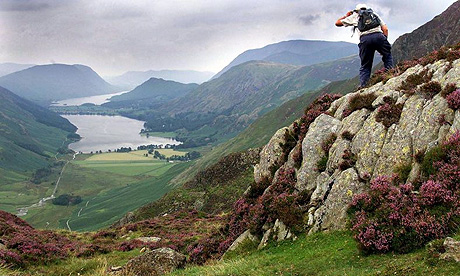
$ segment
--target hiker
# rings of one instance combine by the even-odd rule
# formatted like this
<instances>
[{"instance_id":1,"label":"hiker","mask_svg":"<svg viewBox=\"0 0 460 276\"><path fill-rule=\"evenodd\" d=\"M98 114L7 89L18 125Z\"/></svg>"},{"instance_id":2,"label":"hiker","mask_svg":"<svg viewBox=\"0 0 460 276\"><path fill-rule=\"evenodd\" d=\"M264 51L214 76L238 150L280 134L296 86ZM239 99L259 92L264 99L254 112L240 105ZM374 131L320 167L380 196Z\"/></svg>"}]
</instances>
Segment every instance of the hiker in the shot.
<instances>
[{"instance_id":1,"label":"hiker","mask_svg":"<svg viewBox=\"0 0 460 276\"><path fill-rule=\"evenodd\" d=\"M359 50L359 54L361 61L360 74L360 88L364 87L369 80L371 73L375 51L377 51L381 54L385 69L388 70L393 67L393 61L391 53L391 46L387 39L388 35L388 30L387 26L382 19L364 4L358 4L354 10L349 12L344 16L338 19L335 24L337 27L346 26L344 27L353 26L355 31L358 31L360 37Z\"/></svg>"}]
</instances>

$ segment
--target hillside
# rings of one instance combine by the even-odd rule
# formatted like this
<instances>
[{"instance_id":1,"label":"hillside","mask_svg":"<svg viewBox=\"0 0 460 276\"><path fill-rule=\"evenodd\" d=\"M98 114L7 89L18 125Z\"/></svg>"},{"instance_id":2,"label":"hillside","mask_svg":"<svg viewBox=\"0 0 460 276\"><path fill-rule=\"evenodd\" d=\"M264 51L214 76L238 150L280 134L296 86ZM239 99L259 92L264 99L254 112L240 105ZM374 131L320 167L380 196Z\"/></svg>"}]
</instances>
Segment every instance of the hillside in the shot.
<instances>
[{"instance_id":1,"label":"hillside","mask_svg":"<svg viewBox=\"0 0 460 276\"><path fill-rule=\"evenodd\" d=\"M51 64L49 65L39 65L1 77L0 78L0 85L20 96L27 99L43 105L48 105L53 101L72 98L99 95L112 93L118 90L106 82L89 67L82 65Z\"/></svg>"},{"instance_id":2,"label":"hillside","mask_svg":"<svg viewBox=\"0 0 460 276\"><path fill-rule=\"evenodd\" d=\"M204 72L188 70L150 70L148 71L130 71L123 74L119 76L109 77L104 78L110 83L121 88L129 90L133 89L146 81L151 78L159 78L187 84L192 83L200 84L209 80L215 74L211 72Z\"/></svg>"},{"instance_id":3,"label":"hillside","mask_svg":"<svg viewBox=\"0 0 460 276\"><path fill-rule=\"evenodd\" d=\"M54 156L63 145L67 138L67 135L76 131L76 127L67 120L61 117L57 114L21 98L9 91L0 87L0 171L0 183L7 183L19 179L29 178L33 171L48 166L49 162L49 157Z\"/></svg>"},{"instance_id":4,"label":"hillside","mask_svg":"<svg viewBox=\"0 0 460 276\"><path fill-rule=\"evenodd\" d=\"M109 107L120 106L124 107L133 106L137 106L158 105L184 96L199 86L196 84L185 84L173 81L154 78L151 78L131 91L118 96L110 97L110 103L103 105Z\"/></svg>"},{"instance_id":5,"label":"hillside","mask_svg":"<svg viewBox=\"0 0 460 276\"><path fill-rule=\"evenodd\" d=\"M262 48L249 50L244 52L237 57L228 65L212 78L217 78L234 66L250 61L257 60L269 61L277 63L286 64L299 65L304 66L331 61L356 54L356 45L350 43L342 42L312 41L304 40L290 40L268 45Z\"/></svg>"},{"instance_id":6,"label":"hillside","mask_svg":"<svg viewBox=\"0 0 460 276\"><path fill-rule=\"evenodd\" d=\"M355 75L359 65L357 56L353 56L331 62L300 67L261 61L252 61L236 66L218 78L203 84L187 95L158 108L156 112L148 111L141 118L147 121L146 128L153 131L177 131L179 139L184 142L186 146L195 146L224 141L236 135L260 116L289 100L318 89L333 81L350 78Z\"/></svg>"},{"instance_id":7,"label":"hillside","mask_svg":"<svg viewBox=\"0 0 460 276\"><path fill-rule=\"evenodd\" d=\"M32 64L26 64L8 63L1 63L0 66L0 77L6 75L19 71L35 66Z\"/></svg>"},{"instance_id":8,"label":"hillside","mask_svg":"<svg viewBox=\"0 0 460 276\"><path fill-rule=\"evenodd\" d=\"M454 45L460 42L460 1L456 1L444 12L425 24L408 34L404 34L395 41L392 47L393 56L396 62L408 60L415 58L419 58L430 52L447 45Z\"/></svg>"}]
</instances>

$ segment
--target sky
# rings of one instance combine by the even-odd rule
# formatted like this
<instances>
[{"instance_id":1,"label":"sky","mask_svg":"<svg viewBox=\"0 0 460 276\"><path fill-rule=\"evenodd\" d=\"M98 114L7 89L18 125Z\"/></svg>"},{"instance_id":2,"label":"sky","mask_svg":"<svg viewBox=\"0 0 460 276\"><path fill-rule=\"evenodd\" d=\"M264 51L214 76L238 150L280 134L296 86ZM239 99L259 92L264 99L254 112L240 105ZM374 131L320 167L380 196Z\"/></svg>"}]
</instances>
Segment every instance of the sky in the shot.
<instances>
[{"instance_id":1,"label":"sky","mask_svg":"<svg viewBox=\"0 0 460 276\"><path fill-rule=\"evenodd\" d=\"M127 71L139 71L168 69L218 72L244 50L258 48L281 41L296 39L358 42L358 36L351 37L351 28L337 28L334 24L337 19L353 8L358 2L347 0L335 1L321 0L132 0L0 0L0 63L8 62L34 64L62 63L87 65L103 76L119 75ZM456 1L452 0L384 0L364 2L383 18L390 31L389 39L392 43L398 36L414 30L445 10Z\"/></svg>"}]
</instances>

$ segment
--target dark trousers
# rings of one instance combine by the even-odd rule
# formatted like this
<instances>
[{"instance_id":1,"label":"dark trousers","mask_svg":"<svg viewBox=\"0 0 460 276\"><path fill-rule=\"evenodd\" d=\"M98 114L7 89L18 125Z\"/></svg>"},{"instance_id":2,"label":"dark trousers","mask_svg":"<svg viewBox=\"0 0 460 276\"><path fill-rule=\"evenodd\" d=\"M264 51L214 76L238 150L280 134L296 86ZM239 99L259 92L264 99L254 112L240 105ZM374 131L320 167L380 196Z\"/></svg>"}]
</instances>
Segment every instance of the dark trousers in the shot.
<instances>
[{"instance_id":1,"label":"dark trousers","mask_svg":"<svg viewBox=\"0 0 460 276\"><path fill-rule=\"evenodd\" d=\"M359 45L359 52L361 61L360 74L360 85L365 86L369 80L371 73L372 67L375 51L379 52L382 56L382 60L386 69L391 69L393 66L393 61L391 53L391 46L384 34L379 32L361 36Z\"/></svg>"}]
</instances>

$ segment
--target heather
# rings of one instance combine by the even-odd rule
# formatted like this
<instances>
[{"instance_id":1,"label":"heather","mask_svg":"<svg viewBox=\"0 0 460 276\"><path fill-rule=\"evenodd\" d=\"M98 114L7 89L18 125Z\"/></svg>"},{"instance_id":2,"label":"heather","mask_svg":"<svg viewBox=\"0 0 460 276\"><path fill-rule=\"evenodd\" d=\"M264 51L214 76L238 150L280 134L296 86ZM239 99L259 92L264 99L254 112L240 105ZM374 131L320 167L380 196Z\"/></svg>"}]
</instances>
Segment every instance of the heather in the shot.
<instances>
[{"instance_id":1,"label":"heather","mask_svg":"<svg viewBox=\"0 0 460 276\"><path fill-rule=\"evenodd\" d=\"M456 132L452 137L425 156L423 160L432 164L433 169L425 171L431 174L422 175L423 180L420 186L410 183L406 183L396 176L381 176L376 178L371 182L369 191L355 196L349 210L351 217L351 228L361 250L366 253L381 253L392 251L403 253L411 251L424 245L431 240L443 238L452 233L456 233L460 228L460 184L458 180L460 176L460 132Z\"/></svg>"},{"instance_id":2,"label":"heather","mask_svg":"<svg viewBox=\"0 0 460 276\"><path fill-rule=\"evenodd\" d=\"M0 265L4 265L16 267L23 267L32 264L47 264L68 257L71 252L79 249L79 243L71 241L65 237L51 231L36 230L24 221L13 215L4 211L0 211L0 234L1 238L0 243L4 246L0 247Z\"/></svg>"}]
</instances>

